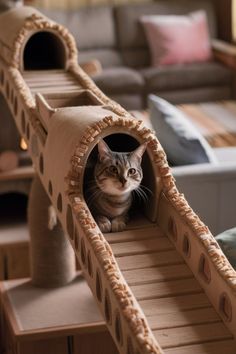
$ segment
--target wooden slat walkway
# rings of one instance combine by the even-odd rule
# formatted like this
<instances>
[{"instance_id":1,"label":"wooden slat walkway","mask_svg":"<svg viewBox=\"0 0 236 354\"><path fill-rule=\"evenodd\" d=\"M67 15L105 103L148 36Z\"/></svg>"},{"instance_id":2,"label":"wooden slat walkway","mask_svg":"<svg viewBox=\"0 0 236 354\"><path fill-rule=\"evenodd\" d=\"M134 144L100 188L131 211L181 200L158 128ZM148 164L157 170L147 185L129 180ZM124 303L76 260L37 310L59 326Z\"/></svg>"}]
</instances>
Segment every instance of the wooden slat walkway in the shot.
<instances>
[{"instance_id":1,"label":"wooden slat walkway","mask_svg":"<svg viewBox=\"0 0 236 354\"><path fill-rule=\"evenodd\" d=\"M129 286L144 312L154 335L166 354L236 354L236 345L232 335L217 314L199 284L182 258L177 252L173 245L157 226L139 220L139 228L132 229L132 226L124 232L106 234L105 236L111 247L122 272ZM71 74L58 70L47 72L24 72L24 78L33 94L37 92L46 93L71 92L82 88Z\"/></svg>"},{"instance_id":2,"label":"wooden slat walkway","mask_svg":"<svg viewBox=\"0 0 236 354\"><path fill-rule=\"evenodd\" d=\"M66 72L63 70L51 70L45 71L25 71L23 74L24 79L33 94L39 92L43 94L51 93L55 93L71 91L76 91L82 88L77 79L70 73Z\"/></svg>"},{"instance_id":3,"label":"wooden slat walkway","mask_svg":"<svg viewBox=\"0 0 236 354\"><path fill-rule=\"evenodd\" d=\"M140 305L157 340L166 354L236 354L236 344L232 335L214 309L199 284L186 264L173 245L157 226L149 226L136 230L128 230L118 233L105 234L105 238L109 242L123 275Z\"/></svg>"}]
</instances>

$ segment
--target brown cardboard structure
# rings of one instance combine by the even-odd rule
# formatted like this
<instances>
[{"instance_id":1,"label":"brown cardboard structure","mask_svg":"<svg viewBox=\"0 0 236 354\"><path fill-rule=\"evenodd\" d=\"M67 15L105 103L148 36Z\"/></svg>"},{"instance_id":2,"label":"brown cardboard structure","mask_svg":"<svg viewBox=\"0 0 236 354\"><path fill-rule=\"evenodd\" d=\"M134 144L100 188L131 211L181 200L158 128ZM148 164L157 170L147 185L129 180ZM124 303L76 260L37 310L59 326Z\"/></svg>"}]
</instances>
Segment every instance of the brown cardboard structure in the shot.
<instances>
[{"instance_id":1,"label":"brown cardboard structure","mask_svg":"<svg viewBox=\"0 0 236 354\"><path fill-rule=\"evenodd\" d=\"M0 88L14 116L17 127L26 141L39 179L47 195L56 210L58 218L75 252L87 281L120 353L133 354L176 353L180 354L203 353L233 353L236 349L236 274L208 229L193 211L177 189L163 150L154 133L117 104L103 94L77 64L77 51L75 42L68 30L47 18L31 7L18 7L2 14L0 20ZM86 203L83 189L89 159L96 151L96 144L101 137L105 139L113 150L130 151L139 144L147 142L147 150L143 159L144 185L152 191L148 205L137 213L124 232L102 234L94 220ZM46 270L48 276L38 281L37 275L41 268L36 264L36 275L32 277L36 285L51 286L50 281L54 281L53 267ZM60 247L52 248L48 236L48 246L50 250L48 257L53 259L58 249L71 259L67 244L60 235ZM61 271L63 275L62 284L73 279L73 264L63 264ZM31 226L31 234L37 226L37 221L33 216ZM57 273L54 286L61 284ZM36 263L44 261L40 257ZM205 305L200 306L203 298ZM40 196L33 201L41 200Z\"/></svg>"}]
</instances>

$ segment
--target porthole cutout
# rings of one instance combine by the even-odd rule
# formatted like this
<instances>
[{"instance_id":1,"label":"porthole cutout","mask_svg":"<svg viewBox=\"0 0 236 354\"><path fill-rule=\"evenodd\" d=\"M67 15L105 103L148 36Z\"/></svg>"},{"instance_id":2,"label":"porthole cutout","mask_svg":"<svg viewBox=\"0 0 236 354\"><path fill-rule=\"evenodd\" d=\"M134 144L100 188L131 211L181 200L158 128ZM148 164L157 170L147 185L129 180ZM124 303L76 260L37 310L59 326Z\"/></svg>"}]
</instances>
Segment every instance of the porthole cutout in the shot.
<instances>
[{"instance_id":1,"label":"porthole cutout","mask_svg":"<svg viewBox=\"0 0 236 354\"><path fill-rule=\"evenodd\" d=\"M84 239L82 237L81 242L81 259L84 266L86 266L86 248Z\"/></svg>"},{"instance_id":2,"label":"porthole cutout","mask_svg":"<svg viewBox=\"0 0 236 354\"><path fill-rule=\"evenodd\" d=\"M231 302L229 297L226 293L222 293L220 296L219 305L219 309L220 313L225 321L230 322L232 319L232 307Z\"/></svg>"},{"instance_id":3,"label":"porthole cutout","mask_svg":"<svg viewBox=\"0 0 236 354\"><path fill-rule=\"evenodd\" d=\"M74 228L74 222L72 212L71 206L69 205L67 205L66 220L66 224L67 232L71 240L73 240Z\"/></svg>"},{"instance_id":4,"label":"porthole cutout","mask_svg":"<svg viewBox=\"0 0 236 354\"><path fill-rule=\"evenodd\" d=\"M99 302L102 302L102 287L101 278L98 270L96 273L96 295Z\"/></svg>"},{"instance_id":5,"label":"porthole cutout","mask_svg":"<svg viewBox=\"0 0 236 354\"><path fill-rule=\"evenodd\" d=\"M1 85L4 85L5 77L3 69L1 71Z\"/></svg>"},{"instance_id":6,"label":"porthole cutout","mask_svg":"<svg viewBox=\"0 0 236 354\"><path fill-rule=\"evenodd\" d=\"M131 338L129 337L128 336L127 343L127 354L135 354L134 351L134 350Z\"/></svg>"},{"instance_id":7,"label":"porthole cutout","mask_svg":"<svg viewBox=\"0 0 236 354\"><path fill-rule=\"evenodd\" d=\"M61 193L59 193L57 199L57 208L59 212L62 212L63 206L62 201L62 197Z\"/></svg>"},{"instance_id":8,"label":"porthole cutout","mask_svg":"<svg viewBox=\"0 0 236 354\"><path fill-rule=\"evenodd\" d=\"M111 303L108 291L106 289L105 294L105 299L104 306L105 318L108 324L112 324L112 312Z\"/></svg>"},{"instance_id":9,"label":"porthole cutout","mask_svg":"<svg viewBox=\"0 0 236 354\"><path fill-rule=\"evenodd\" d=\"M190 257L191 251L191 247L188 235L186 233L183 238L183 244L182 248L183 252L186 257Z\"/></svg>"},{"instance_id":10,"label":"porthole cutout","mask_svg":"<svg viewBox=\"0 0 236 354\"><path fill-rule=\"evenodd\" d=\"M90 251L88 251L87 258L87 262L88 272L91 278L92 276L93 278L93 268L92 264L91 255Z\"/></svg>"},{"instance_id":11,"label":"porthole cutout","mask_svg":"<svg viewBox=\"0 0 236 354\"><path fill-rule=\"evenodd\" d=\"M50 180L48 184L48 191L51 197L53 194L53 188L51 180Z\"/></svg>"},{"instance_id":12,"label":"porthole cutout","mask_svg":"<svg viewBox=\"0 0 236 354\"><path fill-rule=\"evenodd\" d=\"M38 157L39 153L38 138L36 134L33 134L31 140L31 144L30 142L32 154L36 157Z\"/></svg>"},{"instance_id":13,"label":"porthole cutout","mask_svg":"<svg viewBox=\"0 0 236 354\"><path fill-rule=\"evenodd\" d=\"M211 279L211 274L210 269L209 262L206 258L204 254L202 254L200 258L199 265L199 272L202 277L205 281L205 282L210 283Z\"/></svg>"},{"instance_id":14,"label":"porthole cutout","mask_svg":"<svg viewBox=\"0 0 236 354\"><path fill-rule=\"evenodd\" d=\"M123 340L123 337L121 325L120 315L119 312L117 312L115 318L115 333L116 339L119 344L122 344Z\"/></svg>"},{"instance_id":15,"label":"porthole cutout","mask_svg":"<svg viewBox=\"0 0 236 354\"><path fill-rule=\"evenodd\" d=\"M6 93L7 99L9 99L10 93L9 82L7 82L6 87Z\"/></svg>"},{"instance_id":16,"label":"porthole cutout","mask_svg":"<svg viewBox=\"0 0 236 354\"><path fill-rule=\"evenodd\" d=\"M28 122L26 129L26 136L29 141L30 138L30 126Z\"/></svg>"},{"instance_id":17,"label":"porthole cutout","mask_svg":"<svg viewBox=\"0 0 236 354\"><path fill-rule=\"evenodd\" d=\"M76 229L75 228L74 237L74 246L77 252L79 249L79 235Z\"/></svg>"},{"instance_id":18,"label":"porthole cutout","mask_svg":"<svg viewBox=\"0 0 236 354\"><path fill-rule=\"evenodd\" d=\"M14 102L14 93L13 89L11 89L10 100L13 105Z\"/></svg>"},{"instance_id":19,"label":"porthole cutout","mask_svg":"<svg viewBox=\"0 0 236 354\"><path fill-rule=\"evenodd\" d=\"M14 114L17 115L18 113L18 104L17 97L15 97L14 102Z\"/></svg>"},{"instance_id":20,"label":"porthole cutout","mask_svg":"<svg viewBox=\"0 0 236 354\"><path fill-rule=\"evenodd\" d=\"M44 159L42 154L41 152L39 159L39 169L41 174L45 173L44 172Z\"/></svg>"},{"instance_id":21,"label":"porthole cutout","mask_svg":"<svg viewBox=\"0 0 236 354\"><path fill-rule=\"evenodd\" d=\"M168 226L168 231L172 238L176 241L177 239L177 229L176 224L173 218L174 217L169 217Z\"/></svg>"},{"instance_id":22,"label":"porthole cutout","mask_svg":"<svg viewBox=\"0 0 236 354\"><path fill-rule=\"evenodd\" d=\"M24 134L25 134L26 128L26 123L25 114L23 110L21 113L21 128Z\"/></svg>"}]
</instances>

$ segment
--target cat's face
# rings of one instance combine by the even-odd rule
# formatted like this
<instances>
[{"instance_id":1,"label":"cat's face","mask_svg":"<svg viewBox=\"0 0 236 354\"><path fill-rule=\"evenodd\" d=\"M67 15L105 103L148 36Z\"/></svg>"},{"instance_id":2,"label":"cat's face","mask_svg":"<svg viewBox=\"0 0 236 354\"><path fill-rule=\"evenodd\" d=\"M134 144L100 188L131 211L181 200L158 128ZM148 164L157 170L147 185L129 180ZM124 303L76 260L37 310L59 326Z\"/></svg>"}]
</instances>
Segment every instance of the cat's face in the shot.
<instances>
[{"instance_id":1,"label":"cat's face","mask_svg":"<svg viewBox=\"0 0 236 354\"><path fill-rule=\"evenodd\" d=\"M95 180L98 186L101 190L103 192L110 195L124 195L138 188L141 182L143 175L141 165L142 156L146 148L146 144L141 145L135 150L133 152L127 153L114 152L110 150L106 143L101 139L98 144L98 159L97 163L95 167Z\"/></svg>"}]
</instances>

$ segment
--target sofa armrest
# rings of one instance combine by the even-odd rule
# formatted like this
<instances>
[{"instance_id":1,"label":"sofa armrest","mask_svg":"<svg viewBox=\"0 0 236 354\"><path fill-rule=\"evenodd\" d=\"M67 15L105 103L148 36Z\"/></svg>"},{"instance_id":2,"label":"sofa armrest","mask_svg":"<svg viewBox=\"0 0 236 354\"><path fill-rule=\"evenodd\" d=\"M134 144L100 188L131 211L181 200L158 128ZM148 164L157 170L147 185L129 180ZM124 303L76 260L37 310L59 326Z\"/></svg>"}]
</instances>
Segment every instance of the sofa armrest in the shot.
<instances>
[{"instance_id":1,"label":"sofa armrest","mask_svg":"<svg viewBox=\"0 0 236 354\"><path fill-rule=\"evenodd\" d=\"M175 167L173 169L173 174L176 180L176 184L179 191L184 194L189 204L202 220L209 228L211 232L215 235L225 230L236 226L236 208L235 204L236 196L236 163L223 163L218 165L208 164L203 164Z\"/></svg>"},{"instance_id":2,"label":"sofa armrest","mask_svg":"<svg viewBox=\"0 0 236 354\"><path fill-rule=\"evenodd\" d=\"M215 58L223 63L227 66L231 68L236 69L236 45L220 40L216 39L213 39L211 43L213 52Z\"/></svg>"}]
</instances>

